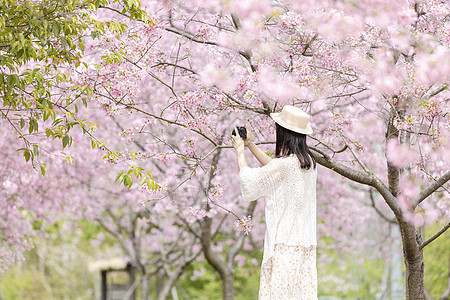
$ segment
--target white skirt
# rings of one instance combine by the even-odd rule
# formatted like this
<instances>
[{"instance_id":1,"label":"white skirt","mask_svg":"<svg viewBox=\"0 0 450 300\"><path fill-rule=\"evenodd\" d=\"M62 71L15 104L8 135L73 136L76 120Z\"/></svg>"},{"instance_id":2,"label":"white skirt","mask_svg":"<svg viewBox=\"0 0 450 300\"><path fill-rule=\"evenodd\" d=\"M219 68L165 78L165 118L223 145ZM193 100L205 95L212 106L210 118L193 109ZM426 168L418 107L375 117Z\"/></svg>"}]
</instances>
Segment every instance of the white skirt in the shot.
<instances>
[{"instance_id":1,"label":"white skirt","mask_svg":"<svg viewBox=\"0 0 450 300\"><path fill-rule=\"evenodd\" d=\"M259 295L258 300L317 300L317 279L316 256L316 246L287 246L283 244L276 244L273 255L261 268L261 273Z\"/></svg>"}]
</instances>

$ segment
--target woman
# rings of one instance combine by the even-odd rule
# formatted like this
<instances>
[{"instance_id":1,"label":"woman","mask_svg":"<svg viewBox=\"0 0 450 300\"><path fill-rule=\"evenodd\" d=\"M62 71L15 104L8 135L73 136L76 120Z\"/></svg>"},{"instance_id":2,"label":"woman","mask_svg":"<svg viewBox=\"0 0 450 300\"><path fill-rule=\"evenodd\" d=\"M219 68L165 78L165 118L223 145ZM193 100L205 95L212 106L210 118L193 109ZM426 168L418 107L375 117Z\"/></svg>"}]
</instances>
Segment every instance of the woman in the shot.
<instances>
[{"instance_id":1,"label":"woman","mask_svg":"<svg viewBox=\"0 0 450 300\"><path fill-rule=\"evenodd\" d=\"M249 131L246 141L237 134L232 137L233 146L237 152L242 195L245 201L252 201L264 196L266 200L265 214L266 228L259 294L259 300L271 299L269 300L306 300L317 299L316 239L316 163L306 143L306 134L311 134L312 130L309 124L309 115L297 107L285 106L281 113L274 113L270 115L276 123L276 151L274 160L267 155L252 142ZM259 168L251 168L247 166L244 154L244 145L248 147L253 154L263 166Z\"/></svg>"}]
</instances>

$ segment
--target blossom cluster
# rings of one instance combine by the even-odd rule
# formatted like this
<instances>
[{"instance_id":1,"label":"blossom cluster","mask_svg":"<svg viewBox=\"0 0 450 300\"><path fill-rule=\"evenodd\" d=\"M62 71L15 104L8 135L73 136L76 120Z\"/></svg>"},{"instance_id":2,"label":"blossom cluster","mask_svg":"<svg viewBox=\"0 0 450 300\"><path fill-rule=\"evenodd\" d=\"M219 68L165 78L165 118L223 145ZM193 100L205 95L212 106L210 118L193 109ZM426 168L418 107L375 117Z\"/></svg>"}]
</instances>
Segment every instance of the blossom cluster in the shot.
<instances>
[{"instance_id":1,"label":"blossom cluster","mask_svg":"<svg viewBox=\"0 0 450 300\"><path fill-rule=\"evenodd\" d=\"M251 231L253 225L252 222L250 214L249 216L247 216L237 220L235 220L234 225L235 230L239 232L243 232L248 235Z\"/></svg>"},{"instance_id":2,"label":"blossom cluster","mask_svg":"<svg viewBox=\"0 0 450 300\"><path fill-rule=\"evenodd\" d=\"M196 219L201 219L205 217L206 216L206 212L205 210L200 208L190 207L189 210L189 215L195 218Z\"/></svg>"}]
</instances>

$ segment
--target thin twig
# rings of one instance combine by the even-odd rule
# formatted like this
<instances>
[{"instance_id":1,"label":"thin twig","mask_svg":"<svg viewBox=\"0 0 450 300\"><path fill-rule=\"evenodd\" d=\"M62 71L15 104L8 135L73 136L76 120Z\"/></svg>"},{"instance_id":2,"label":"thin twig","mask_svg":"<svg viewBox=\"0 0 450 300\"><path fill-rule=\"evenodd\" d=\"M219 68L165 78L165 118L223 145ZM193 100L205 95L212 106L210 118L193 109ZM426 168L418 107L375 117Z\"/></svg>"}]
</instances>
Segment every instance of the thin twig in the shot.
<instances>
[{"instance_id":1,"label":"thin twig","mask_svg":"<svg viewBox=\"0 0 450 300\"><path fill-rule=\"evenodd\" d=\"M435 234L431 237L425 241L419 246L419 250L421 250L426 246L432 242L441 235L447 230L450 228L450 222Z\"/></svg>"},{"instance_id":2,"label":"thin twig","mask_svg":"<svg viewBox=\"0 0 450 300\"><path fill-rule=\"evenodd\" d=\"M427 198L427 197L433 193L440 187L447 183L450 179L450 171L447 171L444 175L439 178L438 179L423 190L420 193L417 199L414 200L413 204L413 208L414 208Z\"/></svg>"}]
</instances>

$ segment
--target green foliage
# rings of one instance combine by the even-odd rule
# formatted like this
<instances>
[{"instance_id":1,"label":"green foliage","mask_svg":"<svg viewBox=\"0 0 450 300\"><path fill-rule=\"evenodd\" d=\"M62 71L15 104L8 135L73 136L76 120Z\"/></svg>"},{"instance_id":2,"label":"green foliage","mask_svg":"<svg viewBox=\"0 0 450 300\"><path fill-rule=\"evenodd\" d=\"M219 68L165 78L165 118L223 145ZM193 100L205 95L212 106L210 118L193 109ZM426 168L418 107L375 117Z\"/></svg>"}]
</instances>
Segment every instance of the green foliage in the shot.
<instances>
[{"instance_id":1,"label":"green foliage","mask_svg":"<svg viewBox=\"0 0 450 300\"><path fill-rule=\"evenodd\" d=\"M222 299L222 283L218 274L207 262L196 262L188 267L181 280L180 279L180 284L184 291L186 292L190 299L202 300L217 299ZM242 300L257 299L260 279L260 265L253 265L251 261L253 257L260 263L262 259L262 252L258 253L254 253L250 256L247 259L244 267L236 267L235 282L234 281L235 293L235 300ZM202 274L198 276L193 275L200 270L204 270Z\"/></svg>"},{"instance_id":2,"label":"green foliage","mask_svg":"<svg viewBox=\"0 0 450 300\"><path fill-rule=\"evenodd\" d=\"M14 300L16 299L31 300L45 299L52 300L57 298L51 296L46 285L46 280L44 274L40 273L36 268L29 268L22 270L19 266L12 269L5 275L0 278L0 295L2 295L4 299L9 299Z\"/></svg>"},{"instance_id":3,"label":"green foliage","mask_svg":"<svg viewBox=\"0 0 450 300\"><path fill-rule=\"evenodd\" d=\"M91 17L90 13L114 3L115 7L122 7L117 13L133 19L148 20L147 14L141 9L139 0L97 0L93 1L81 0L54 0L32 1L0 0L0 93L2 100L0 108L0 116L8 121L12 129L23 141L25 146L20 149L26 161L40 165L42 174L45 174L45 165L35 161L39 155L39 145L30 141L29 136L41 132L39 124L50 122L45 130L46 136L53 139L61 139L63 148L70 147L73 141L68 132L77 125L86 133L91 133L94 125L87 121L78 119L77 114L79 101L85 106L89 105L87 100L92 94L92 88L73 86L71 77L67 74L66 70L88 65L82 61L87 38L98 38L107 30L122 34L126 28L126 24L111 21L101 22ZM55 87L67 89L67 93L55 93Z\"/></svg>"},{"instance_id":4,"label":"green foliage","mask_svg":"<svg viewBox=\"0 0 450 300\"><path fill-rule=\"evenodd\" d=\"M76 228L71 229L61 223L56 223L45 230L51 237L44 240L39 238L35 239L37 246L25 255L25 262L0 276L0 294L6 299L50 299L94 299L94 285L99 279L99 274L88 272L88 261L93 261L98 256L118 247L115 240L110 236L97 224L87 221L78 221ZM340 297L338 299L375 299L380 289L385 266L385 261L376 261L369 257L344 254L334 250L327 250L327 258L330 262L337 261L342 263L318 264L319 297ZM198 261L187 267L179 282L182 289L191 299L222 299L222 285L218 274L206 261ZM450 246L447 232L425 248L425 280L427 288L434 299L438 299L445 289ZM235 300L257 299L262 252L255 251L251 253L241 253L247 256L244 267L236 266L235 285ZM101 233L106 235L99 247L91 242ZM427 237L433 234L441 227L434 225L426 229ZM37 229L43 224L35 223ZM324 259L319 256L318 262ZM178 288L180 298L182 294ZM255 259L259 264L254 264Z\"/></svg>"},{"instance_id":5,"label":"green foliage","mask_svg":"<svg viewBox=\"0 0 450 300\"><path fill-rule=\"evenodd\" d=\"M327 261L338 261L342 263L318 264L318 294L323 297L327 296L334 297L339 297L339 299L375 299L381 288L381 282L386 262L373 260L372 258L361 255L353 255L341 253L335 250L326 250ZM321 261L320 255L316 260Z\"/></svg>"},{"instance_id":6,"label":"green foliage","mask_svg":"<svg viewBox=\"0 0 450 300\"><path fill-rule=\"evenodd\" d=\"M56 1L50 0L17 2L13 0L0 1L0 8L5 26L0 26L0 64L3 71L0 75L0 88L3 99L1 113L8 121L17 134L25 140L25 134L21 129L28 129L28 135L39 132L39 121L52 120L54 128L64 121L57 117L59 113L69 109L68 105L73 99L65 99L57 103L52 98L52 89L59 84L70 81L69 77L60 71L61 67L79 61L83 53L84 47L84 33L88 28L96 32L102 32L105 28L104 24L94 20L86 13L82 13L81 9L86 8L86 4L82 1ZM26 160L34 161L35 156L24 150L24 156ZM66 131L74 124L64 124ZM31 145L26 143L27 148Z\"/></svg>"},{"instance_id":7,"label":"green foliage","mask_svg":"<svg viewBox=\"0 0 450 300\"><path fill-rule=\"evenodd\" d=\"M141 186L146 187L150 190L154 191L161 187L157 183L152 177L150 171L146 170L141 167L135 166L130 166L128 171L121 172L116 176L115 182L118 182L122 184L126 187L131 188L134 182L133 176L137 179L142 177L141 182Z\"/></svg>"},{"instance_id":8,"label":"green foliage","mask_svg":"<svg viewBox=\"0 0 450 300\"><path fill-rule=\"evenodd\" d=\"M449 271L450 249L450 232L447 231L431 243L424 248L425 272L425 287L432 297L434 299L439 299L446 289ZM436 224L434 224L427 227L425 230L426 239L430 237L441 229L443 227Z\"/></svg>"},{"instance_id":9,"label":"green foliage","mask_svg":"<svg viewBox=\"0 0 450 300\"><path fill-rule=\"evenodd\" d=\"M21 263L7 272L0 275L0 295L9 300L52 300L63 299L84 300L96 299L95 290L95 285L99 285L100 276L99 272L90 272L88 268L89 264L114 249L116 254L117 245L114 239L104 231L100 225L92 222L80 220L76 222L77 227L73 228L64 225L64 222L57 222L44 230L50 236L45 238L34 237L35 248L25 253L25 260ZM93 242L100 234L104 236L99 246ZM33 226L40 228L42 223L37 221Z\"/></svg>"},{"instance_id":10,"label":"green foliage","mask_svg":"<svg viewBox=\"0 0 450 300\"><path fill-rule=\"evenodd\" d=\"M257 299L259 289L260 277L260 265L254 265L250 262L251 258L248 258L245 267L241 267L236 269L235 292L236 293L235 300L242 300ZM257 260L259 264L262 260L262 252Z\"/></svg>"}]
</instances>

